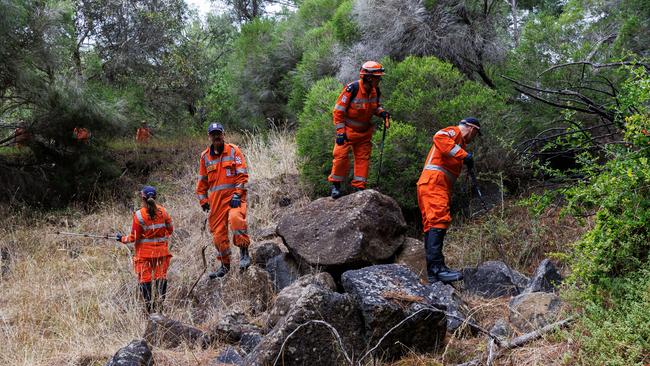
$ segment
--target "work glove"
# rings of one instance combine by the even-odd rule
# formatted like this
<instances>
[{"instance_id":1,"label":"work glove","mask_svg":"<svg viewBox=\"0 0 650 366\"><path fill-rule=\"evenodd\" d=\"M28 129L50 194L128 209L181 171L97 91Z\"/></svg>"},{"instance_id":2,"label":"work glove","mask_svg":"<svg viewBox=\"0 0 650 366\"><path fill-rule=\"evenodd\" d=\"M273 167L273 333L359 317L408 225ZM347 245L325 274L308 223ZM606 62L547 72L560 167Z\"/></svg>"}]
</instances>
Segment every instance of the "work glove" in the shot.
<instances>
[{"instance_id":1,"label":"work glove","mask_svg":"<svg viewBox=\"0 0 650 366\"><path fill-rule=\"evenodd\" d=\"M233 195L230 202L230 207L233 208L237 208L241 206L241 199L239 195L237 194L233 194Z\"/></svg>"},{"instance_id":2,"label":"work glove","mask_svg":"<svg viewBox=\"0 0 650 366\"><path fill-rule=\"evenodd\" d=\"M204 212L208 212L210 211L210 207L209 203L205 203L200 207L202 208Z\"/></svg>"},{"instance_id":3,"label":"work glove","mask_svg":"<svg viewBox=\"0 0 650 366\"><path fill-rule=\"evenodd\" d=\"M464 163L466 166L468 170L472 170L474 167L474 163L473 154L470 152L469 151L467 155L464 159Z\"/></svg>"},{"instance_id":4,"label":"work glove","mask_svg":"<svg viewBox=\"0 0 650 366\"><path fill-rule=\"evenodd\" d=\"M119 242L123 241L122 240L123 235L120 233L116 233L115 236L117 241Z\"/></svg>"},{"instance_id":5,"label":"work glove","mask_svg":"<svg viewBox=\"0 0 650 366\"><path fill-rule=\"evenodd\" d=\"M343 134L337 134L336 139L336 144L339 145L343 145L347 139L347 137L345 133L341 133Z\"/></svg>"},{"instance_id":6,"label":"work glove","mask_svg":"<svg viewBox=\"0 0 650 366\"><path fill-rule=\"evenodd\" d=\"M384 128L388 129L390 126L390 116L389 112L385 111L383 111L378 115L383 119L384 123Z\"/></svg>"}]
</instances>

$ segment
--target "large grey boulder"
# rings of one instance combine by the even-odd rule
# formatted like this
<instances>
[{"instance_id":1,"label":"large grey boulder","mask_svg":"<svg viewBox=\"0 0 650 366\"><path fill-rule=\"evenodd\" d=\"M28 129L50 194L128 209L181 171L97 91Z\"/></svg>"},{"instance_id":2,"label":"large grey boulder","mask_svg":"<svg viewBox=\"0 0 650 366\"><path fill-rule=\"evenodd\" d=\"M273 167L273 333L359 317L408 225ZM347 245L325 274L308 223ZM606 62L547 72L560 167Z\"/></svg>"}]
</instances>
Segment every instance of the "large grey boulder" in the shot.
<instances>
[{"instance_id":1,"label":"large grey boulder","mask_svg":"<svg viewBox=\"0 0 650 366\"><path fill-rule=\"evenodd\" d=\"M288 314L300 298L305 296L311 289L307 286L312 285L331 291L336 291L336 285L331 275L325 271L317 274L307 275L301 277L295 282L289 286L285 287L277 296L273 307L269 312L266 327L270 330L284 317Z\"/></svg>"},{"instance_id":2,"label":"large grey boulder","mask_svg":"<svg viewBox=\"0 0 650 366\"><path fill-rule=\"evenodd\" d=\"M226 310L214 327L208 332L210 341L219 340L229 343L238 343L246 333L257 333L261 332L261 329L251 324L242 309L238 307L236 307Z\"/></svg>"},{"instance_id":3,"label":"large grey boulder","mask_svg":"<svg viewBox=\"0 0 650 366\"><path fill-rule=\"evenodd\" d=\"M525 293L515 297L510 301L509 308L510 312L509 317L510 322L520 331L525 332L529 332L554 322L557 320L561 307L562 302L558 296L552 293L540 292L535 292L531 293Z\"/></svg>"},{"instance_id":4,"label":"large grey boulder","mask_svg":"<svg viewBox=\"0 0 650 366\"><path fill-rule=\"evenodd\" d=\"M286 288L282 291L295 293L290 295L280 293L279 297L286 296L295 299L287 314L276 320L273 328L245 359L245 365L273 365L277 357L281 360L280 364L288 366L293 365L327 366L336 365L348 365L341 349L330 329L322 323L306 323L313 320L321 320L329 324L336 329L341 338L346 353L351 356L360 353L364 346L362 333L363 325L360 313L350 295L333 292L328 286L322 288L316 280L301 288L296 282L290 288ZM278 306L286 306L286 302L281 302ZM271 310L277 314L285 312ZM298 298L293 295L299 293Z\"/></svg>"},{"instance_id":5,"label":"large grey boulder","mask_svg":"<svg viewBox=\"0 0 650 366\"><path fill-rule=\"evenodd\" d=\"M145 340L134 340L126 346L118 350L112 358L108 362L105 366L150 366L154 365L151 349Z\"/></svg>"},{"instance_id":6,"label":"large grey boulder","mask_svg":"<svg viewBox=\"0 0 650 366\"><path fill-rule=\"evenodd\" d=\"M243 364L243 359L241 355L237 351L234 347L229 346L222 350L217 357L209 366L238 366Z\"/></svg>"},{"instance_id":7,"label":"large grey boulder","mask_svg":"<svg viewBox=\"0 0 650 366\"><path fill-rule=\"evenodd\" d=\"M361 265L381 263L392 257L404 242L404 235L406 224L400 208L394 199L373 190L365 190L338 199L322 198L314 201L297 211L282 218L277 228L277 232L283 239L286 246L298 261L317 267L357 268Z\"/></svg>"},{"instance_id":8,"label":"large grey boulder","mask_svg":"<svg viewBox=\"0 0 650 366\"><path fill-rule=\"evenodd\" d=\"M517 271L509 268L506 264L500 261L488 261L483 263L476 268L463 268L464 284L465 290L483 297L490 298L494 298L502 296L515 296L522 292L528 283L528 278Z\"/></svg>"},{"instance_id":9,"label":"large grey boulder","mask_svg":"<svg viewBox=\"0 0 650 366\"><path fill-rule=\"evenodd\" d=\"M433 310L424 310L412 317L394 330L383 340L375 353L377 357L390 360L395 359L411 351L424 353L434 351L443 344L447 322L445 314L434 310L446 310L444 306L438 304L436 297L431 288L421 284L417 275L404 266L395 264L369 266L367 268L343 272L342 283L345 291L353 296L362 313L366 340L368 347L373 347L392 328L410 316L423 309L435 309Z\"/></svg>"},{"instance_id":10,"label":"large grey boulder","mask_svg":"<svg viewBox=\"0 0 650 366\"><path fill-rule=\"evenodd\" d=\"M145 332L144 339L148 342L155 346L163 348L174 348L182 344L186 344L190 346L197 345L204 346L206 338L203 331L175 320L169 318L160 314L155 313L150 315Z\"/></svg>"},{"instance_id":11,"label":"large grey boulder","mask_svg":"<svg viewBox=\"0 0 650 366\"><path fill-rule=\"evenodd\" d=\"M538 266L529 283L523 293L542 292L553 292L562 281L562 277L553 262L548 259L544 259Z\"/></svg>"}]
</instances>

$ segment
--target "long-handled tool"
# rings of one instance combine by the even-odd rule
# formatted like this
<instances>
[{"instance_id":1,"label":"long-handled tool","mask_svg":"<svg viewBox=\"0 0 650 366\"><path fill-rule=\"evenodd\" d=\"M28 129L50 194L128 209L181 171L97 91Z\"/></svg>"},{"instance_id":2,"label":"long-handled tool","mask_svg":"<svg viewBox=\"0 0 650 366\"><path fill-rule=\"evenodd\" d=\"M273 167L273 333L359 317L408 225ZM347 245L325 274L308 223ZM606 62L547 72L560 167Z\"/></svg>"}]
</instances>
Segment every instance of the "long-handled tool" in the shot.
<instances>
[{"instance_id":1,"label":"long-handled tool","mask_svg":"<svg viewBox=\"0 0 650 366\"><path fill-rule=\"evenodd\" d=\"M76 236L81 237L93 238L106 239L110 239L117 240L117 237L114 235L107 235L109 234L103 235L94 234L82 233L76 233L68 232L56 231L55 234L60 235Z\"/></svg>"},{"instance_id":2,"label":"long-handled tool","mask_svg":"<svg viewBox=\"0 0 650 366\"><path fill-rule=\"evenodd\" d=\"M377 176L377 181L376 185L378 189L380 185L381 174L382 168L383 154L384 144L386 136L386 132L390 124L388 115L384 119L384 125L380 147L380 156L378 169Z\"/></svg>"}]
</instances>

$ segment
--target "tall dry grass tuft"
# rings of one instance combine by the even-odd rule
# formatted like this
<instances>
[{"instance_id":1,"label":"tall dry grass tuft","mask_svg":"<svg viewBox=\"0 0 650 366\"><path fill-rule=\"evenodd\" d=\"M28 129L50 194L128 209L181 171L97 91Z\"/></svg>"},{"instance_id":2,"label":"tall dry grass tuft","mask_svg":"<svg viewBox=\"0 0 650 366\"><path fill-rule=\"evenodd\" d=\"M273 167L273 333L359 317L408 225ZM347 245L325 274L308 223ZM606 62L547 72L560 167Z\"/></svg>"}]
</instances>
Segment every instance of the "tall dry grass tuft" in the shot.
<instances>
[{"instance_id":1,"label":"tall dry grass tuft","mask_svg":"<svg viewBox=\"0 0 650 366\"><path fill-rule=\"evenodd\" d=\"M7 260L3 254L0 282L0 341L3 350L0 354L0 365L56 365L103 364L115 351L135 338L142 337L146 323L131 262L132 249L114 241L58 236L55 231L65 231L110 234L130 231L131 205L138 200L134 191L130 203L105 201L94 212L86 213L80 208L72 206L65 210L47 213L32 212L26 208L0 207L4 219L0 224L0 249L8 253ZM155 184L161 193L158 200L171 214L176 229L170 244L173 257L169 272L169 290L165 313L170 317L202 328L205 324L195 323L191 303L185 296L202 269L200 250L202 246L211 243L211 234L200 231L205 215L201 210L194 193L200 151L207 145L207 139L185 140L181 143L171 142L168 154L164 157L165 143L155 142L155 154L138 147L143 160L151 159L155 166L144 183ZM299 204L307 199L299 185L294 137L287 130L277 129L263 136L251 135L227 135L227 140L240 143L250 168L249 209L249 229L254 232L276 222L285 203ZM208 349L181 349L169 351L155 350L156 364L167 365L206 364L216 356L219 346ZM207 250L210 270L215 268L214 248L210 245ZM247 286L243 281L229 281L235 286ZM232 299L232 303L247 304L244 300ZM233 294L246 292L233 289ZM128 152L129 147L120 147Z\"/></svg>"}]
</instances>

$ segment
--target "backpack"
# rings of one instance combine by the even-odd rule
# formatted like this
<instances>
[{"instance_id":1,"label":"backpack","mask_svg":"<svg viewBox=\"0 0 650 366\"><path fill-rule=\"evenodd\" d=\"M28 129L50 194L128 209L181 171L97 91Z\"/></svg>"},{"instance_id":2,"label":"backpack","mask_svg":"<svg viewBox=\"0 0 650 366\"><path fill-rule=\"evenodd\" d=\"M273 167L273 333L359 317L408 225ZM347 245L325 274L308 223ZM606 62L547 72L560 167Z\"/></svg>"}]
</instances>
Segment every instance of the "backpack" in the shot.
<instances>
[{"instance_id":1,"label":"backpack","mask_svg":"<svg viewBox=\"0 0 650 366\"><path fill-rule=\"evenodd\" d=\"M349 83L346 88L346 91L351 92L350 99L350 103L353 101L358 93L359 87L359 80L356 80L356 81ZM377 103L380 104L380 102L381 92L379 87L376 87L377 97ZM348 106L349 108L349 103Z\"/></svg>"}]
</instances>

